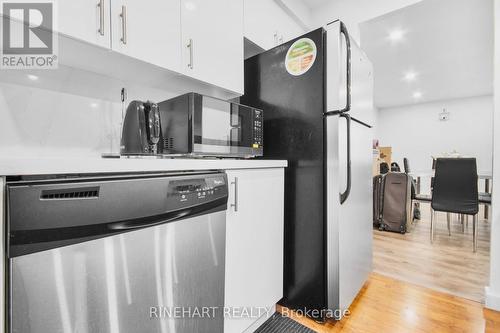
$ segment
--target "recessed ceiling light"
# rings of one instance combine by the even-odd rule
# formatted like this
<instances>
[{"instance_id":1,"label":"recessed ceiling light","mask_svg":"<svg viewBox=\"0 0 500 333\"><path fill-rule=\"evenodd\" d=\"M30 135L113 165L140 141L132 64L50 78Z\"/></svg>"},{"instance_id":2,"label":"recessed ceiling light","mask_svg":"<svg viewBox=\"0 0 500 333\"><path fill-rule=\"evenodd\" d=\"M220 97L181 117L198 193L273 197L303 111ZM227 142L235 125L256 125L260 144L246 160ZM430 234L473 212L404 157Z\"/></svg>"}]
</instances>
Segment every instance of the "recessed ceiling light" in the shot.
<instances>
[{"instance_id":1,"label":"recessed ceiling light","mask_svg":"<svg viewBox=\"0 0 500 333\"><path fill-rule=\"evenodd\" d=\"M29 80L34 81L38 80L39 78L38 76L30 74L27 75L27 76Z\"/></svg>"},{"instance_id":2,"label":"recessed ceiling light","mask_svg":"<svg viewBox=\"0 0 500 333\"><path fill-rule=\"evenodd\" d=\"M96 103L92 103L89 105L93 108L97 108L98 106L98 104Z\"/></svg>"},{"instance_id":3,"label":"recessed ceiling light","mask_svg":"<svg viewBox=\"0 0 500 333\"><path fill-rule=\"evenodd\" d=\"M417 91L413 93L413 98L418 99L422 97L422 93L419 91Z\"/></svg>"},{"instance_id":4,"label":"recessed ceiling light","mask_svg":"<svg viewBox=\"0 0 500 333\"><path fill-rule=\"evenodd\" d=\"M396 42L402 40L406 32L400 29L396 29L392 31L391 31L388 36L391 41Z\"/></svg>"},{"instance_id":5,"label":"recessed ceiling light","mask_svg":"<svg viewBox=\"0 0 500 333\"><path fill-rule=\"evenodd\" d=\"M418 75L419 74L413 71L409 71L404 74L404 80L408 81L409 82L414 81Z\"/></svg>"}]
</instances>

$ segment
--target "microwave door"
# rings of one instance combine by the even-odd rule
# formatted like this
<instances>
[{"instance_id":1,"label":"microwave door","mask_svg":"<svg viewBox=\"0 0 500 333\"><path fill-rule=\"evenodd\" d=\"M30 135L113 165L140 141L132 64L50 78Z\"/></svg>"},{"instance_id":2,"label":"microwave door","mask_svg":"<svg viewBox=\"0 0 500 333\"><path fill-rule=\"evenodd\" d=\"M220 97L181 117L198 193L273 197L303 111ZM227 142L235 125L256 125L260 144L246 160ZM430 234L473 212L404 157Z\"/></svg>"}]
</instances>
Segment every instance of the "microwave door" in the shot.
<instances>
[{"instance_id":1,"label":"microwave door","mask_svg":"<svg viewBox=\"0 0 500 333\"><path fill-rule=\"evenodd\" d=\"M239 112L239 107L235 104L231 105L231 119L230 140L230 145L233 146L239 146L242 140L241 127L241 118Z\"/></svg>"},{"instance_id":2,"label":"microwave door","mask_svg":"<svg viewBox=\"0 0 500 333\"><path fill-rule=\"evenodd\" d=\"M231 146L238 146L241 141L241 132L240 127L232 127L230 131L230 136Z\"/></svg>"}]
</instances>

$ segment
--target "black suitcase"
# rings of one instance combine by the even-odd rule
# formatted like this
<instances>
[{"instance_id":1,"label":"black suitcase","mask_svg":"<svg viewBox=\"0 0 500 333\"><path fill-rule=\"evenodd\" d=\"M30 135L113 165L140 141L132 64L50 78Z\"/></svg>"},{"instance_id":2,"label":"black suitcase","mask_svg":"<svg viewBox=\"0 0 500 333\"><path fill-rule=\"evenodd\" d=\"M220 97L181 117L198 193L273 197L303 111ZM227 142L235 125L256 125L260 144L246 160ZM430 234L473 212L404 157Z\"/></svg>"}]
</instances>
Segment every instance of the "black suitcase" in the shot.
<instances>
[{"instance_id":1,"label":"black suitcase","mask_svg":"<svg viewBox=\"0 0 500 333\"><path fill-rule=\"evenodd\" d=\"M411 178L404 173L392 172L385 175L383 180L382 211L382 217L379 229L396 232L403 234L407 232L411 223L411 206L412 202L411 195Z\"/></svg>"},{"instance_id":2,"label":"black suitcase","mask_svg":"<svg viewBox=\"0 0 500 333\"><path fill-rule=\"evenodd\" d=\"M375 228L379 228L382 220L382 215L383 193L383 183L384 175L378 175L373 177L373 225Z\"/></svg>"}]
</instances>

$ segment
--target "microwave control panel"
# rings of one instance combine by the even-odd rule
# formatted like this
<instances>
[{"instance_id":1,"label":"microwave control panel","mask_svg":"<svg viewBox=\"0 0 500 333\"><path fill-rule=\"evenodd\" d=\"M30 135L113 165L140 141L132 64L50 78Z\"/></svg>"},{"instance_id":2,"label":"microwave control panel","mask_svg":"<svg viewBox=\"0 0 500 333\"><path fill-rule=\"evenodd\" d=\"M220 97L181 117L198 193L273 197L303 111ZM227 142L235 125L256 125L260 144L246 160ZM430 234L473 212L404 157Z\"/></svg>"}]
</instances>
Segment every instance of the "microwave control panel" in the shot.
<instances>
[{"instance_id":1,"label":"microwave control panel","mask_svg":"<svg viewBox=\"0 0 500 333\"><path fill-rule=\"evenodd\" d=\"M261 148L263 145L263 111L261 110L255 109L254 112L253 131L254 135L254 139L253 148Z\"/></svg>"}]
</instances>

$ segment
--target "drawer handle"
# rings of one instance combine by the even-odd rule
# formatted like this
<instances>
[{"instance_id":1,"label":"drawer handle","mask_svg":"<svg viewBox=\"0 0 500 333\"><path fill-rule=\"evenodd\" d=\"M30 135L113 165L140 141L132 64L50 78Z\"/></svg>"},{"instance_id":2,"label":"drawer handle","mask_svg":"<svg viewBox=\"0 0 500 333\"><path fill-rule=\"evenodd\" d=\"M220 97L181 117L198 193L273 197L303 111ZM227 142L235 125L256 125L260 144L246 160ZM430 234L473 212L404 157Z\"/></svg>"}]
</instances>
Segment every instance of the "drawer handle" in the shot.
<instances>
[{"instance_id":1,"label":"drawer handle","mask_svg":"<svg viewBox=\"0 0 500 333\"><path fill-rule=\"evenodd\" d=\"M104 4L104 0L100 0L97 5L97 6L99 9L99 27L98 31L101 36L104 36L105 34L104 26L105 22L104 21L105 11Z\"/></svg>"},{"instance_id":2,"label":"drawer handle","mask_svg":"<svg viewBox=\"0 0 500 333\"><path fill-rule=\"evenodd\" d=\"M193 53L194 43L192 39L189 39L187 46L189 49L189 61L188 68L193 69L194 69L194 64Z\"/></svg>"},{"instance_id":3,"label":"drawer handle","mask_svg":"<svg viewBox=\"0 0 500 333\"><path fill-rule=\"evenodd\" d=\"M125 5L122 5L122 10L120 16L120 17L122 21L122 34L121 41L125 46L127 43L127 10Z\"/></svg>"},{"instance_id":4,"label":"drawer handle","mask_svg":"<svg viewBox=\"0 0 500 333\"><path fill-rule=\"evenodd\" d=\"M233 185L234 185L234 203L233 203L229 206L233 207L235 213L236 212L238 211L238 177L235 177L233 182L230 183Z\"/></svg>"}]
</instances>

